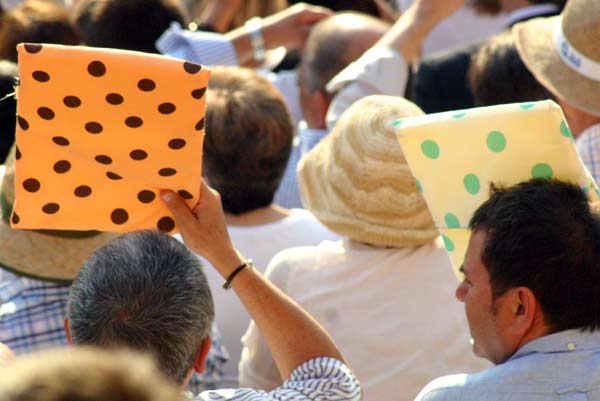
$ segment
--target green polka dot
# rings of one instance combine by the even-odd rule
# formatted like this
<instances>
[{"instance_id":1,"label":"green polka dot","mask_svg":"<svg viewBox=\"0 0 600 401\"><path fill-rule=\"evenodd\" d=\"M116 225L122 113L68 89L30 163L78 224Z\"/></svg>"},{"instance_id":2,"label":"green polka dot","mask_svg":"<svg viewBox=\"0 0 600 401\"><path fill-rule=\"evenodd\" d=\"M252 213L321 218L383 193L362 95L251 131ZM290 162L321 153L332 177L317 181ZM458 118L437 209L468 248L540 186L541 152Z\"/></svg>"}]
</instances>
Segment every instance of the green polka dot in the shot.
<instances>
[{"instance_id":1,"label":"green polka dot","mask_svg":"<svg viewBox=\"0 0 600 401\"><path fill-rule=\"evenodd\" d=\"M419 191L422 192L423 190L421 183L418 179L415 179L417 186Z\"/></svg>"},{"instance_id":2,"label":"green polka dot","mask_svg":"<svg viewBox=\"0 0 600 401\"><path fill-rule=\"evenodd\" d=\"M463 181L465 188L470 194L475 195L479 193L480 189L480 182L478 177L474 174L467 174L466 176L465 174Z\"/></svg>"},{"instance_id":3,"label":"green polka dot","mask_svg":"<svg viewBox=\"0 0 600 401\"><path fill-rule=\"evenodd\" d=\"M421 145L421 149L425 156L426 156L432 159L436 159L439 157L440 151L439 147L437 143L431 140L425 140Z\"/></svg>"},{"instance_id":4,"label":"green polka dot","mask_svg":"<svg viewBox=\"0 0 600 401\"><path fill-rule=\"evenodd\" d=\"M465 117L467 113L465 112L462 112L454 114L453 113L452 118L453 118L457 119Z\"/></svg>"},{"instance_id":5,"label":"green polka dot","mask_svg":"<svg viewBox=\"0 0 600 401\"><path fill-rule=\"evenodd\" d=\"M494 152L502 152L506 147L506 139L504 135L499 131L493 131L488 134L486 142L489 149Z\"/></svg>"},{"instance_id":6,"label":"green polka dot","mask_svg":"<svg viewBox=\"0 0 600 401\"><path fill-rule=\"evenodd\" d=\"M449 253L455 250L455 246L453 242L450 238L445 235L442 235L442 238L444 242L445 247Z\"/></svg>"},{"instance_id":7,"label":"green polka dot","mask_svg":"<svg viewBox=\"0 0 600 401\"><path fill-rule=\"evenodd\" d=\"M573 138L572 133L569 127L566 122L566 121L563 120L561 123L560 128L561 134L566 137L571 139Z\"/></svg>"},{"instance_id":8,"label":"green polka dot","mask_svg":"<svg viewBox=\"0 0 600 401\"><path fill-rule=\"evenodd\" d=\"M393 125L396 129L397 128L401 126L403 122L403 120L401 119L397 120L393 123Z\"/></svg>"},{"instance_id":9,"label":"green polka dot","mask_svg":"<svg viewBox=\"0 0 600 401\"><path fill-rule=\"evenodd\" d=\"M595 189L596 194L600 197L600 189Z\"/></svg>"},{"instance_id":10,"label":"green polka dot","mask_svg":"<svg viewBox=\"0 0 600 401\"><path fill-rule=\"evenodd\" d=\"M535 103L531 102L527 103L524 103L520 104L520 108L524 110L527 110L533 108L535 105Z\"/></svg>"},{"instance_id":11,"label":"green polka dot","mask_svg":"<svg viewBox=\"0 0 600 401\"><path fill-rule=\"evenodd\" d=\"M445 216L445 221L447 228L460 228L460 223L458 219L455 215L451 213L447 213Z\"/></svg>"},{"instance_id":12,"label":"green polka dot","mask_svg":"<svg viewBox=\"0 0 600 401\"><path fill-rule=\"evenodd\" d=\"M587 194L588 192L589 194L589 188L584 186L584 187L581 188L583 192Z\"/></svg>"},{"instance_id":13,"label":"green polka dot","mask_svg":"<svg viewBox=\"0 0 600 401\"><path fill-rule=\"evenodd\" d=\"M533 178L551 178L553 174L553 170L552 170L551 166L545 163L539 163L535 165L534 165L531 171L531 174Z\"/></svg>"}]
</instances>

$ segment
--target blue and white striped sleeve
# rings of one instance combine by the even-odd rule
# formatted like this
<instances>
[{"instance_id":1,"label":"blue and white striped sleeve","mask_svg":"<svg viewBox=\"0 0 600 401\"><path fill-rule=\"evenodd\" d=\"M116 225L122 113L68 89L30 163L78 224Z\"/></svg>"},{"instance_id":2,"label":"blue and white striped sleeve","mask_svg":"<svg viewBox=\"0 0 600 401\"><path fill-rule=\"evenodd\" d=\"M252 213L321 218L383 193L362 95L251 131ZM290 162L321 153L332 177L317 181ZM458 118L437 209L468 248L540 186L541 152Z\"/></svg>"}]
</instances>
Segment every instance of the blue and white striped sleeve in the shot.
<instances>
[{"instance_id":1,"label":"blue and white striped sleeve","mask_svg":"<svg viewBox=\"0 0 600 401\"><path fill-rule=\"evenodd\" d=\"M270 392L245 388L238 389L207 391L198 395L196 399L204 401L315 401L361 401L361 386L349 368L337 359L320 357L307 361L296 368L282 386L277 388Z\"/></svg>"},{"instance_id":2,"label":"blue and white striped sleeve","mask_svg":"<svg viewBox=\"0 0 600 401\"><path fill-rule=\"evenodd\" d=\"M156 43L156 47L161 53L172 57L205 65L205 66L224 65L239 65L236 53L231 41L221 34L217 33L198 31L191 31L183 29L177 22L173 22L169 28L163 33Z\"/></svg>"}]
</instances>

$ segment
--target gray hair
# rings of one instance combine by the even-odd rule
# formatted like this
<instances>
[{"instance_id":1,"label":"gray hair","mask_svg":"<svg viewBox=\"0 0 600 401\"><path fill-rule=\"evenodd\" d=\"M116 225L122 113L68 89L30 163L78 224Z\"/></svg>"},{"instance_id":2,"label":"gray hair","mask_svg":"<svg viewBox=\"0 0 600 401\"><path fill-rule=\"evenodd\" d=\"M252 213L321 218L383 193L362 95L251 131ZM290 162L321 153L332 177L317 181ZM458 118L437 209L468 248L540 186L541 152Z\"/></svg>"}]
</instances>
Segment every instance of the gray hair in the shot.
<instances>
[{"instance_id":1,"label":"gray hair","mask_svg":"<svg viewBox=\"0 0 600 401\"><path fill-rule=\"evenodd\" d=\"M199 259L182 244L168 235L152 231L138 231L121 236L97 251L85 262L71 289L69 304L69 324L73 343L112 347L124 346L153 354L162 372L177 383L182 383L193 364L202 341L208 336L214 316L214 306L207 280L201 268Z\"/></svg>"}]
</instances>

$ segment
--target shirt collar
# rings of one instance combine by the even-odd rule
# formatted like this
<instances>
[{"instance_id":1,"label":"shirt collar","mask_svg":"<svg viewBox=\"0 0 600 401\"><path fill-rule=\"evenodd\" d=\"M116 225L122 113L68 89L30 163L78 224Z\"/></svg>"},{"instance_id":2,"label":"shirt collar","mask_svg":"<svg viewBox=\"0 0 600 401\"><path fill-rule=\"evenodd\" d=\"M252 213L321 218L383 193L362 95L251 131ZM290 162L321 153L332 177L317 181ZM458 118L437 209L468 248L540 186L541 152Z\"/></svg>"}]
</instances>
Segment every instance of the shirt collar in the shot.
<instances>
[{"instance_id":1,"label":"shirt collar","mask_svg":"<svg viewBox=\"0 0 600 401\"><path fill-rule=\"evenodd\" d=\"M555 333L540 337L526 344L517 351L509 360L516 359L534 353L551 353L579 351L583 350L596 349L600 347L600 331L588 332L590 331L583 332L578 329L573 329Z\"/></svg>"},{"instance_id":2,"label":"shirt collar","mask_svg":"<svg viewBox=\"0 0 600 401\"><path fill-rule=\"evenodd\" d=\"M542 4L534 5L521 8L509 13L507 22L510 27L517 22L528 19L538 16L542 16L551 14L555 13L559 13L559 8L557 5L550 3L546 3Z\"/></svg>"}]
</instances>

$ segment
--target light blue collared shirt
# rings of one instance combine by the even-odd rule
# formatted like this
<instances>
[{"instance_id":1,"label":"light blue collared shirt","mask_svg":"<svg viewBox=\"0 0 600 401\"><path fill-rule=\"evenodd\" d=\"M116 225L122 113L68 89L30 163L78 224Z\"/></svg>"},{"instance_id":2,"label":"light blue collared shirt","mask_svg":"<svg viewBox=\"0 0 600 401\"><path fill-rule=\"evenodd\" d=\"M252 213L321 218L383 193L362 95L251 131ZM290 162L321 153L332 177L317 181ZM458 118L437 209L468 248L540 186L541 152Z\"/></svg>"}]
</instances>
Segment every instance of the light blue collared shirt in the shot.
<instances>
[{"instance_id":1,"label":"light blue collared shirt","mask_svg":"<svg viewBox=\"0 0 600 401\"><path fill-rule=\"evenodd\" d=\"M520 349L506 362L476 374L445 376L432 381L421 392L415 401L448 401L452 400L473 401L600 401L600 332L582 332L578 330L567 330L538 338L526 344Z\"/></svg>"}]
</instances>

